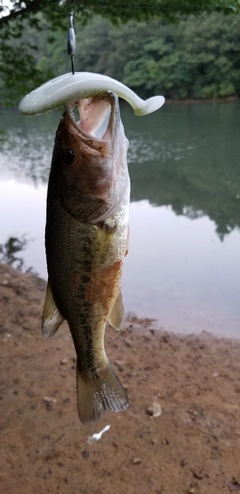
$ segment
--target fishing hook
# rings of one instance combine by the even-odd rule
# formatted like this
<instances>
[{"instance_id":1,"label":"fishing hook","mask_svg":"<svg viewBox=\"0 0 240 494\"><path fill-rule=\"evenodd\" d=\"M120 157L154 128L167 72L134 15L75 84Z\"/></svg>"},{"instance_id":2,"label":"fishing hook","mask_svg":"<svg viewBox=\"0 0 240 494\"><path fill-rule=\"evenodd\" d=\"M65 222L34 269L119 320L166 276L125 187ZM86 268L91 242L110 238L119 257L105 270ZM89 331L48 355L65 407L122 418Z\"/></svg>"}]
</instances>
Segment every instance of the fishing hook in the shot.
<instances>
[{"instance_id":1,"label":"fishing hook","mask_svg":"<svg viewBox=\"0 0 240 494\"><path fill-rule=\"evenodd\" d=\"M74 56L76 48L76 37L74 27L74 15L76 11L75 3L74 0L71 1L67 0L67 12L69 16L69 27L67 41L67 49L68 53L71 57L71 64L72 74L74 75L75 71L74 70ZM72 4L72 9L70 9L70 5L68 4Z\"/></svg>"}]
</instances>

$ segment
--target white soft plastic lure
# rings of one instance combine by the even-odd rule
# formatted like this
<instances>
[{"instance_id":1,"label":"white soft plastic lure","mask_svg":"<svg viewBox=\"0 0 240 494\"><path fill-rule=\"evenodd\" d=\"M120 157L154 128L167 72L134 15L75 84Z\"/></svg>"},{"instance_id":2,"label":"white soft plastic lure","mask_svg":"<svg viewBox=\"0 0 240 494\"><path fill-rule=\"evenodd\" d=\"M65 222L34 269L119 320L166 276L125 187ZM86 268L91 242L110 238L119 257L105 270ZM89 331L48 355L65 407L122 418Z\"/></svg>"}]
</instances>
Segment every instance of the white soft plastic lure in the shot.
<instances>
[{"instance_id":1,"label":"white soft plastic lure","mask_svg":"<svg viewBox=\"0 0 240 494\"><path fill-rule=\"evenodd\" d=\"M55 78L47 82L31 92L22 99L19 106L20 112L26 115L33 115L46 112L68 104L71 104L82 99L94 96L102 92L112 91L125 100L131 105L136 115L140 116L148 114L158 110L164 103L166 99L162 96L154 96L144 101L139 97L128 87L116 80L101 74L85 72L76 72L75 74L69 73Z\"/></svg>"}]
</instances>

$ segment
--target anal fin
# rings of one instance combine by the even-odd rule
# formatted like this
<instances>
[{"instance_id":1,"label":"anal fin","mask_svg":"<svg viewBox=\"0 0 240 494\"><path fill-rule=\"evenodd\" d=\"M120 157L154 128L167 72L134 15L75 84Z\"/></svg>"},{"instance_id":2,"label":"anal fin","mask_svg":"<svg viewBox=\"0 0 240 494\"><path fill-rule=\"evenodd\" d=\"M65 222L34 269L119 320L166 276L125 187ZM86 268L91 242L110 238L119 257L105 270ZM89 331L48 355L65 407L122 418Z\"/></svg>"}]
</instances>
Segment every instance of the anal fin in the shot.
<instances>
[{"instance_id":1,"label":"anal fin","mask_svg":"<svg viewBox=\"0 0 240 494\"><path fill-rule=\"evenodd\" d=\"M44 304L42 322L42 332L45 337L51 337L55 334L57 330L64 320L63 316L60 313L56 305L53 297L51 288L49 282L48 282L45 299Z\"/></svg>"},{"instance_id":2,"label":"anal fin","mask_svg":"<svg viewBox=\"0 0 240 494\"><path fill-rule=\"evenodd\" d=\"M112 327L114 327L118 331L121 327L123 323L125 314L121 290L120 290L110 314L108 314L108 320Z\"/></svg>"}]
</instances>

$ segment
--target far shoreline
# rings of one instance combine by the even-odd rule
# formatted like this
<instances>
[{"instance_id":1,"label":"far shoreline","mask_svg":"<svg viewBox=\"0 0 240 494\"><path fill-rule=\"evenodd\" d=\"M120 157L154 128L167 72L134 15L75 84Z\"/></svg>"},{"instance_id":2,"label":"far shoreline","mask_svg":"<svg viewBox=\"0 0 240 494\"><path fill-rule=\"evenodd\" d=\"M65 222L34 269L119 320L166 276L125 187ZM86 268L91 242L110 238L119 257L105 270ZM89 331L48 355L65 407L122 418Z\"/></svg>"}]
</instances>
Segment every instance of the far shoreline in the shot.
<instances>
[{"instance_id":1,"label":"far shoreline","mask_svg":"<svg viewBox=\"0 0 240 494\"><path fill-rule=\"evenodd\" d=\"M240 100L240 98L236 96L230 96L232 97L218 98L220 97L214 98L209 98L203 99L199 98L195 99L190 98L184 99L179 100L169 99L166 98L165 104L185 104L204 103L227 103L236 102Z\"/></svg>"},{"instance_id":2,"label":"far shoreline","mask_svg":"<svg viewBox=\"0 0 240 494\"><path fill-rule=\"evenodd\" d=\"M180 104L188 104L215 103L227 103L238 102L240 99L238 96L229 96L231 97L226 97L222 98L218 97L214 98L210 98L202 99L204 98L199 98L173 99L165 97L165 104L169 105ZM3 111L13 111L18 110L18 105L8 106L10 107L1 106L0 104L0 112ZM121 99L121 105L129 105L125 100ZM152 96L145 96L141 99L146 99Z\"/></svg>"}]
</instances>

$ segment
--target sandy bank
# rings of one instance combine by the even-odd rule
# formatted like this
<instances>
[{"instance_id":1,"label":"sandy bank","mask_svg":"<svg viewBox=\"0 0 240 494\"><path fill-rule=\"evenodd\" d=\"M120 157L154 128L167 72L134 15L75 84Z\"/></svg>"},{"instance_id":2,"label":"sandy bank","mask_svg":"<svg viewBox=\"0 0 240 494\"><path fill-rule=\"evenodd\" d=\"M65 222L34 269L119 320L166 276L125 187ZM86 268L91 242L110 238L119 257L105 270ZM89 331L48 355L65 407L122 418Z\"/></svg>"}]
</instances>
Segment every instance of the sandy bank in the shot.
<instances>
[{"instance_id":1,"label":"sandy bank","mask_svg":"<svg viewBox=\"0 0 240 494\"><path fill-rule=\"evenodd\" d=\"M8 267L0 265L0 323L1 361L0 390L0 492L6 494L123 494L183 494L187 493L216 494L240 491L240 466L239 462L240 440L239 408L240 404L240 342L226 339L216 339L205 333L201 337L191 336L183 337L154 330L150 321L126 321L123 330L118 333L109 327L106 333L107 352L121 380L128 390L130 405L128 410L120 414L107 414L98 422L85 428L81 425L77 415L75 385L75 354L71 338L65 324L51 340L44 339L41 334L41 315L45 283L36 277L21 274ZM99 441L88 445L88 438L109 424L110 428ZM161 406L161 415L153 419L146 411L155 402Z\"/></svg>"}]
</instances>

